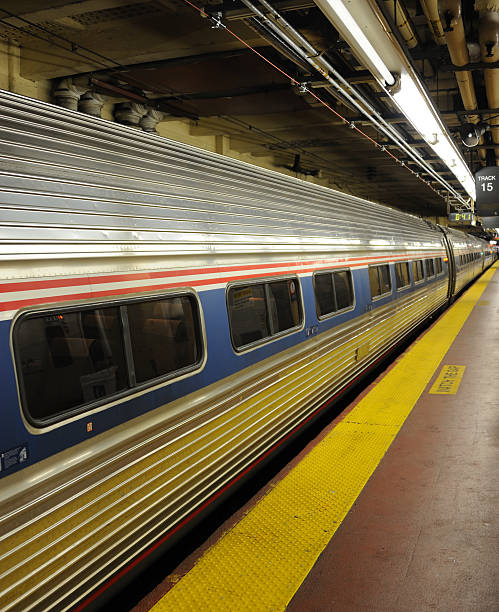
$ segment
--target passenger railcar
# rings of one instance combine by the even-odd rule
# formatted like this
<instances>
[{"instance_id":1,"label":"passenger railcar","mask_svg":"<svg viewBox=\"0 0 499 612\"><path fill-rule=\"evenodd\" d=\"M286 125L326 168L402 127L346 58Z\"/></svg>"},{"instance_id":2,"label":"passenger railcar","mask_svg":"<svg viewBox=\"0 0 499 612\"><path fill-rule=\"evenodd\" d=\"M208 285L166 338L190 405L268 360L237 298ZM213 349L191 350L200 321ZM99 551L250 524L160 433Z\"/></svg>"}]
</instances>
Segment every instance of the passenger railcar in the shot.
<instances>
[{"instance_id":1,"label":"passenger railcar","mask_svg":"<svg viewBox=\"0 0 499 612\"><path fill-rule=\"evenodd\" d=\"M265 454L322 408L418 325L446 304L485 267L484 243L453 230L444 230L407 214L188 146L2 91L0 98L1 307L0 342L2 393L0 535L0 606L2 610L68 609L88 602L115 577L171 534Z\"/></svg>"}]
</instances>

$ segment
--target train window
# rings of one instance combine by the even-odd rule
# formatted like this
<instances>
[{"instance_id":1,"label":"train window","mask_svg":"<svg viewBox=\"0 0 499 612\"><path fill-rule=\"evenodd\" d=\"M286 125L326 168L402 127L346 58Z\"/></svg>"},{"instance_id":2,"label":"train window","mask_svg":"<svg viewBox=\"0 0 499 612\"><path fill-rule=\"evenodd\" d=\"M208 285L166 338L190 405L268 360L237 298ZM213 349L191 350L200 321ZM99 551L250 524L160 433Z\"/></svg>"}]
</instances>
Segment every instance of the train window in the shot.
<instances>
[{"instance_id":1,"label":"train window","mask_svg":"<svg viewBox=\"0 0 499 612\"><path fill-rule=\"evenodd\" d=\"M371 297L374 298L391 292L391 281L389 265L385 264L386 265L373 266L369 267L369 276L371 293Z\"/></svg>"},{"instance_id":2,"label":"train window","mask_svg":"<svg viewBox=\"0 0 499 612\"><path fill-rule=\"evenodd\" d=\"M84 405L115 394L128 387L128 376L125 361L125 354L120 313L118 307L87 309L75 312L61 312L22 318L16 330L15 343L21 377L25 408L28 414L35 420L42 421L60 414L79 409Z\"/></svg>"},{"instance_id":3,"label":"train window","mask_svg":"<svg viewBox=\"0 0 499 612\"><path fill-rule=\"evenodd\" d=\"M20 318L14 329L14 348L24 410L28 419L39 425L46 425L128 393L139 384L200 364L202 356L201 328L197 303L192 294L139 301L131 300L111 306L69 308L54 312L28 314Z\"/></svg>"},{"instance_id":4,"label":"train window","mask_svg":"<svg viewBox=\"0 0 499 612\"><path fill-rule=\"evenodd\" d=\"M424 278L423 260L417 260L412 262L413 274L414 282L416 283L421 282Z\"/></svg>"},{"instance_id":5,"label":"train window","mask_svg":"<svg viewBox=\"0 0 499 612\"><path fill-rule=\"evenodd\" d=\"M337 311L336 301L332 276L332 273L322 273L314 275L314 286L317 311L319 317L332 313Z\"/></svg>"},{"instance_id":6,"label":"train window","mask_svg":"<svg viewBox=\"0 0 499 612\"><path fill-rule=\"evenodd\" d=\"M299 326L302 320L301 300L299 294L299 286L296 278L276 281L234 286L229 288L227 300L231 334L234 347L238 349L281 333Z\"/></svg>"},{"instance_id":7,"label":"train window","mask_svg":"<svg viewBox=\"0 0 499 612\"><path fill-rule=\"evenodd\" d=\"M351 272L346 270L344 271L338 271L333 273L333 277L338 310L342 310L351 307L353 304L353 290Z\"/></svg>"},{"instance_id":8,"label":"train window","mask_svg":"<svg viewBox=\"0 0 499 612\"><path fill-rule=\"evenodd\" d=\"M395 269L397 289L401 289L402 288L410 285L410 279L409 266L408 262L400 262L395 264Z\"/></svg>"},{"instance_id":9,"label":"train window","mask_svg":"<svg viewBox=\"0 0 499 612\"><path fill-rule=\"evenodd\" d=\"M192 296L178 296L157 300L130 303L127 307L128 321L136 382L140 384L194 365L199 362L201 355L201 349L198 342L196 308L196 302Z\"/></svg>"},{"instance_id":10,"label":"train window","mask_svg":"<svg viewBox=\"0 0 499 612\"><path fill-rule=\"evenodd\" d=\"M443 270L442 259L443 258L435 258L435 267L436 273L437 275L441 274Z\"/></svg>"},{"instance_id":11,"label":"train window","mask_svg":"<svg viewBox=\"0 0 499 612\"><path fill-rule=\"evenodd\" d=\"M351 273L348 269L343 271L327 272L318 273L314 275L314 286L318 316L322 317L335 312L340 311L353 306L353 289Z\"/></svg>"},{"instance_id":12,"label":"train window","mask_svg":"<svg viewBox=\"0 0 499 612\"><path fill-rule=\"evenodd\" d=\"M432 277L435 275L434 263L433 259L427 259L425 260L426 274L427 278Z\"/></svg>"}]
</instances>

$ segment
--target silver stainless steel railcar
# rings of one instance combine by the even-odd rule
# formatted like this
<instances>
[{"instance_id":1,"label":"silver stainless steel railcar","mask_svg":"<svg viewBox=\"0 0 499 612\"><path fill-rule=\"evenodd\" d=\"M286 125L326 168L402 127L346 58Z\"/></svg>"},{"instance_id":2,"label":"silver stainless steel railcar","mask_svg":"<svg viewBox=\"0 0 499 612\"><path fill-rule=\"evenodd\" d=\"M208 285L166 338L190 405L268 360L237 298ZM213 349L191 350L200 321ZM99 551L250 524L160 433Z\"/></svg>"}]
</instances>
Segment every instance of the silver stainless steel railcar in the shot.
<instances>
[{"instance_id":1,"label":"silver stainless steel railcar","mask_svg":"<svg viewBox=\"0 0 499 612\"><path fill-rule=\"evenodd\" d=\"M415 217L391 209L191 147L2 91L0 95L0 138L1 272L0 343L2 392L0 534L0 609L5 610L66 609L89 602L118 572L125 573L133 561L164 540L285 437L322 408L418 325L449 302L485 266L483 243L458 232L442 230Z\"/></svg>"}]
</instances>

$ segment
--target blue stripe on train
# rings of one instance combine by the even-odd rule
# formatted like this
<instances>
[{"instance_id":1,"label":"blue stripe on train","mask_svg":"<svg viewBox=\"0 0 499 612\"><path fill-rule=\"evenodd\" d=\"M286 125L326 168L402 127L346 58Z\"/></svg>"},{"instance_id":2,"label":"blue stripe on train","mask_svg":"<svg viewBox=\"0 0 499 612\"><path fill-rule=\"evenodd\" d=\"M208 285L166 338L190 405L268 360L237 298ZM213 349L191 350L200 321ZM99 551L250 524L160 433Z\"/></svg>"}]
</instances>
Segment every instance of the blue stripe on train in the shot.
<instances>
[{"instance_id":1,"label":"blue stripe on train","mask_svg":"<svg viewBox=\"0 0 499 612\"><path fill-rule=\"evenodd\" d=\"M205 368L199 373L91 415L83 415L76 420L50 431L34 435L27 430L21 417L9 341L10 321L0 321L0 363L2 378L0 445L0 455L10 458L9 465L3 459L0 476L4 476L100 433L104 432L120 424L241 370L281 351L308 340L311 330L322 333L363 313L370 301L368 269L353 270L353 276L356 301L355 309L318 322L315 306L312 277L301 278L301 284L306 317L304 329L263 345L246 353L236 354L231 346L229 328L226 313L225 289L208 290L200 293L206 328L207 344L207 360ZM375 302L373 308L385 304L397 297L395 293ZM15 460L15 454L22 456L22 449L27 446L27 459L21 463ZM87 424L92 421L92 432L87 432ZM395 287L394 268L392 264L392 283Z\"/></svg>"}]
</instances>

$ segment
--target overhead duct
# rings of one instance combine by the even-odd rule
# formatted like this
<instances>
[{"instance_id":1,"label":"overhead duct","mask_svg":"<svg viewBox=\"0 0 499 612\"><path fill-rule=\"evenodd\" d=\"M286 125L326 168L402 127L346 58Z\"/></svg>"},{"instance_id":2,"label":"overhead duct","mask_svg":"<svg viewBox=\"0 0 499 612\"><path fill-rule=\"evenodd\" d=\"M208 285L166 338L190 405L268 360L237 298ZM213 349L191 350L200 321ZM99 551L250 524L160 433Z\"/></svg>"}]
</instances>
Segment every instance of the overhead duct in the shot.
<instances>
[{"instance_id":1,"label":"overhead duct","mask_svg":"<svg viewBox=\"0 0 499 612\"><path fill-rule=\"evenodd\" d=\"M97 117L101 117L103 107L106 99L103 95L96 93L92 91L88 91L80 97L78 105L78 110L84 113Z\"/></svg>"},{"instance_id":2,"label":"overhead duct","mask_svg":"<svg viewBox=\"0 0 499 612\"><path fill-rule=\"evenodd\" d=\"M162 112L155 109L149 108L147 112L140 120L139 124L142 129L146 132L153 133L157 133L156 127L159 122L165 117L165 113Z\"/></svg>"},{"instance_id":3,"label":"overhead duct","mask_svg":"<svg viewBox=\"0 0 499 612\"><path fill-rule=\"evenodd\" d=\"M398 0L384 0L385 6L393 21L396 25L408 48L412 49L418 44L416 36L410 24L406 13L400 4Z\"/></svg>"},{"instance_id":4,"label":"overhead duct","mask_svg":"<svg viewBox=\"0 0 499 612\"><path fill-rule=\"evenodd\" d=\"M462 17L462 4L461 0L438 0L438 8L441 22L444 26L444 34L452 64L456 66L463 66L470 63L470 56L465 36L464 25ZM455 76L463 104L465 110L470 111L476 110L478 106L477 103L476 94L471 71L455 71ZM467 115L467 123L477 124L481 121L479 115ZM485 160L485 150L481 149L478 154L482 160ZM480 138L480 144L484 142L483 138Z\"/></svg>"},{"instance_id":5,"label":"overhead duct","mask_svg":"<svg viewBox=\"0 0 499 612\"><path fill-rule=\"evenodd\" d=\"M490 0L476 0L475 5L475 10L479 11L479 38L482 62L491 63L499 61L499 2L495 2ZM499 69L484 69L484 77L488 104L489 108L499 108ZM499 145L499 117L491 117L489 120L493 143ZM499 156L499 147L494 149L496 159L495 163L498 164Z\"/></svg>"},{"instance_id":6,"label":"overhead duct","mask_svg":"<svg viewBox=\"0 0 499 612\"><path fill-rule=\"evenodd\" d=\"M116 122L135 127L139 127L139 124L142 119L148 112L147 106L133 102L123 102L115 105L114 110L114 117Z\"/></svg>"},{"instance_id":7,"label":"overhead duct","mask_svg":"<svg viewBox=\"0 0 499 612\"><path fill-rule=\"evenodd\" d=\"M462 16L462 9L461 0L439 0L438 4L438 8L442 23L445 24L444 32L450 56L451 62L456 66L463 66L469 64L470 59L465 37L464 26ZM477 110L477 104L476 95L471 71L457 71L455 75L465 110ZM479 119L478 115L470 115L467 120L472 123L478 123Z\"/></svg>"},{"instance_id":8,"label":"overhead duct","mask_svg":"<svg viewBox=\"0 0 499 612\"><path fill-rule=\"evenodd\" d=\"M71 78L66 78L59 82L59 83L53 94L56 104L65 108L72 110L77 110L80 97L87 91L88 87L79 86L74 83Z\"/></svg>"},{"instance_id":9,"label":"overhead duct","mask_svg":"<svg viewBox=\"0 0 499 612\"><path fill-rule=\"evenodd\" d=\"M445 37L439 15L438 6L438 0L420 0L420 3L428 23L430 30L435 41L439 45L444 45L446 42Z\"/></svg>"}]
</instances>

